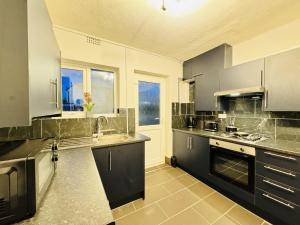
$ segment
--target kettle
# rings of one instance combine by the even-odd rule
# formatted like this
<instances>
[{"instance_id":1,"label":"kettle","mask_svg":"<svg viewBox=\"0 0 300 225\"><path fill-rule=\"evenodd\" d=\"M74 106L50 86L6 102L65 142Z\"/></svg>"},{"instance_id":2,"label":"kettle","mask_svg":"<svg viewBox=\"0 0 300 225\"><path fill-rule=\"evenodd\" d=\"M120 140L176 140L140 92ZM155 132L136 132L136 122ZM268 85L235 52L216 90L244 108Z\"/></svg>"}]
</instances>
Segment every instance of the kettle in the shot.
<instances>
[{"instance_id":1,"label":"kettle","mask_svg":"<svg viewBox=\"0 0 300 225\"><path fill-rule=\"evenodd\" d=\"M195 128L197 124L196 119L195 117L191 116L190 115L187 119L187 127L190 128Z\"/></svg>"}]
</instances>

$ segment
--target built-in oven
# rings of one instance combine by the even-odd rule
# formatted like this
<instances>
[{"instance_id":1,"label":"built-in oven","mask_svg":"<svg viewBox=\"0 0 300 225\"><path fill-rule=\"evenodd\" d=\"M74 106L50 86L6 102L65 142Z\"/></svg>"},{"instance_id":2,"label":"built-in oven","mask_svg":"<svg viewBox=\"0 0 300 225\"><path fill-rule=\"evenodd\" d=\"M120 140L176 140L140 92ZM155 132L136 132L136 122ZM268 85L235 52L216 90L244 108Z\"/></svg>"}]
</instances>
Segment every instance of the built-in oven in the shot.
<instances>
[{"instance_id":1,"label":"built-in oven","mask_svg":"<svg viewBox=\"0 0 300 225\"><path fill-rule=\"evenodd\" d=\"M214 176L221 178L223 180L251 193L254 193L255 163L255 148L251 147L224 141L214 139L210 139L210 173Z\"/></svg>"}]
</instances>

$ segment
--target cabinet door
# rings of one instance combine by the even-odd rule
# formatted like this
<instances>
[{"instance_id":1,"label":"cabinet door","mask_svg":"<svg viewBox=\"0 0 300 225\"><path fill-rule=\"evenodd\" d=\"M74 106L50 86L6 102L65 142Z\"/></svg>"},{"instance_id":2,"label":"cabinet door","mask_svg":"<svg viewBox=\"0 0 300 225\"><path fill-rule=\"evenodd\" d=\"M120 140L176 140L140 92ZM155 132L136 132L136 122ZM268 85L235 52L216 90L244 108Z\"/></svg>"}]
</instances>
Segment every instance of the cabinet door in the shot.
<instances>
[{"instance_id":1,"label":"cabinet door","mask_svg":"<svg viewBox=\"0 0 300 225\"><path fill-rule=\"evenodd\" d=\"M106 148L102 148L98 149L93 149L93 154L96 164L98 171L100 177L108 199L109 200L113 197L113 193L111 189L111 180L109 164L110 160L109 150Z\"/></svg>"},{"instance_id":2,"label":"cabinet door","mask_svg":"<svg viewBox=\"0 0 300 225\"><path fill-rule=\"evenodd\" d=\"M28 53L29 57L30 101L30 111L31 117L36 117L57 114L61 113L60 106L60 64L60 51L52 27L51 19L50 19L46 5L44 1L27 1L28 9Z\"/></svg>"},{"instance_id":3,"label":"cabinet door","mask_svg":"<svg viewBox=\"0 0 300 225\"><path fill-rule=\"evenodd\" d=\"M135 143L137 144L132 144L116 146L109 148L109 152L111 159L109 167L111 178L110 190L112 194L111 198L109 199L111 203L111 207L115 207L114 202L123 200L133 195L144 192L144 180L145 166L144 147L144 143Z\"/></svg>"},{"instance_id":4,"label":"cabinet door","mask_svg":"<svg viewBox=\"0 0 300 225\"><path fill-rule=\"evenodd\" d=\"M215 111L217 107L217 98L213 94L219 90L219 83L218 76L214 75L218 72L209 72L204 75L198 76L195 79L195 111Z\"/></svg>"},{"instance_id":5,"label":"cabinet door","mask_svg":"<svg viewBox=\"0 0 300 225\"><path fill-rule=\"evenodd\" d=\"M192 59L188 60L183 63L183 79L191 79L193 77L192 72Z\"/></svg>"},{"instance_id":6,"label":"cabinet door","mask_svg":"<svg viewBox=\"0 0 300 225\"><path fill-rule=\"evenodd\" d=\"M176 130L173 134L173 142L174 154L176 157L176 158L178 165L184 169L189 170L191 167L191 159L190 155L191 155L189 147L189 137L191 136L182 132L176 132Z\"/></svg>"},{"instance_id":7,"label":"cabinet door","mask_svg":"<svg viewBox=\"0 0 300 225\"><path fill-rule=\"evenodd\" d=\"M221 70L220 75L220 91L222 91L236 89L246 88L258 86L263 86L264 60L265 59L260 59L255 61L254 61L235 66Z\"/></svg>"},{"instance_id":8,"label":"cabinet door","mask_svg":"<svg viewBox=\"0 0 300 225\"><path fill-rule=\"evenodd\" d=\"M192 167L191 170L193 174L197 177L206 179L207 177L208 179L209 169L209 140L210 139L193 135L191 137L191 158L192 162L191 163Z\"/></svg>"},{"instance_id":9,"label":"cabinet door","mask_svg":"<svg viewBox=\"0 0 300 225\"><path fill-rule=\"evenodd\" d=\"M265 70L266 82L266 94L265 111L300 111L300 103L299 105L300 91L300 48L293 50L276 55L272 56L266 58Z\"/></svg>"}]
</instances>

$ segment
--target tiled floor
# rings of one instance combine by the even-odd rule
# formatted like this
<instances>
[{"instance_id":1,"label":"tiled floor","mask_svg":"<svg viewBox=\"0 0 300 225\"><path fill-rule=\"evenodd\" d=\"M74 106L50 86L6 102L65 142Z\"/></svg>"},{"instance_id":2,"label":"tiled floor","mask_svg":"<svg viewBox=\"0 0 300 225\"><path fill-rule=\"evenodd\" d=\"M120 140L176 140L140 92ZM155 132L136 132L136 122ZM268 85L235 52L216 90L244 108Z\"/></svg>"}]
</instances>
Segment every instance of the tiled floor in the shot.
<instances>
[{"instance_id":1,"label":"tiled floor","mask_svg":"<svg viewBox=\"0 0 300 225\"><path fill-rule=\"evenodd\" d=\"M204 225L208 224L223 225L267 225L268 223L261 218L255 215L203 183L176 167L176 169L166 165L164 165L150 169L146 171L146 197L144 201L140 199L113 210L113 215L117 225Z\"/></svg>"}]
</instances>

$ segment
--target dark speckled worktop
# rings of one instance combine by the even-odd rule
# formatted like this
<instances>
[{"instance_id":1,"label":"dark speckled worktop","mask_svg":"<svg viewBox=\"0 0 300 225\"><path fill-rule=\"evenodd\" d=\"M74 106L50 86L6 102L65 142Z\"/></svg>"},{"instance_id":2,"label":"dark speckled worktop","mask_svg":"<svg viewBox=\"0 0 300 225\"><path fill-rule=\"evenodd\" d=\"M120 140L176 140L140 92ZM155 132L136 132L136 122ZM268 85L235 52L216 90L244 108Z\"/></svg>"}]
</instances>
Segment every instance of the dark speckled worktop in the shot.
<instances>
[{"instance_id":1,"label":"dark speckled worktop","mask_svg":"<svg viewBox=\"0 0 300 225\"><path fill-rule=\"evenodd\" d=\"M173 130L200 136L204 137L220 139L220 140L224 140L232 142L246 145L255 147L257 149L263 149L278 152L290 154L297 156L300 156L300 142L284 140L276 139L278 140L271 139L271 138L266 140L255 143L253 143L242 141L238 139L230 138L222 136L223 132L211 132L199 129L187 128L182 128L178 129L173 129Z\"/></svg>"}]
</instances>

